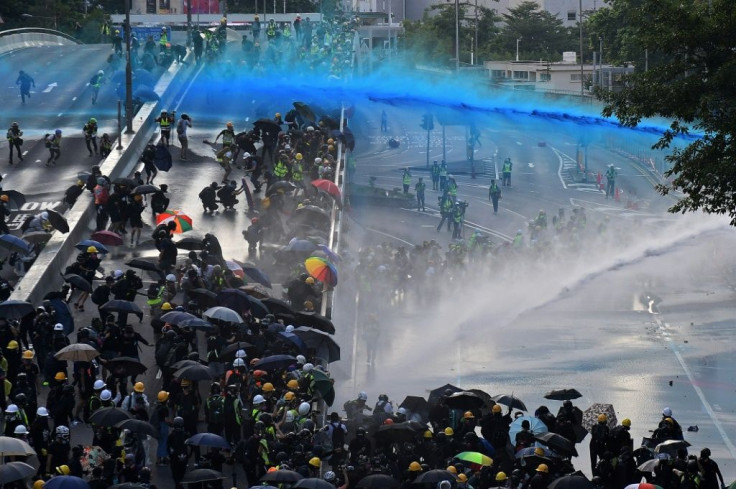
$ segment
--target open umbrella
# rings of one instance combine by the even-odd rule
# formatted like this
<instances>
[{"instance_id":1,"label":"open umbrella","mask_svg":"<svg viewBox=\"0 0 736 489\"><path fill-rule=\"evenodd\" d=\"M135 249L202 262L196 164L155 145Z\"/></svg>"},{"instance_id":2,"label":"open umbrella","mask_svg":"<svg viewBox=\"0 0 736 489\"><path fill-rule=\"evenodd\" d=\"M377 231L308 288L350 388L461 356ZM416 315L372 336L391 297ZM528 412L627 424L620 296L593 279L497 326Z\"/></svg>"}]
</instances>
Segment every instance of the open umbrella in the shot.
<instances>
[{"instance_id":1,"label":"open umbrella","mask_svg":"<svg viewBox=\"0 0 736 489\"><path fill-rule=\"evenodd\" d=\"M534 438L556 452L563 455L571 455L576 456L577 454L574 443L559 434L550 432L544 433L535 433Z\"/></svg>"},{"instance_id":2,"label":"open umbrella","mask_svg":"<svg viewBox=\"0 0 736 489\"><path fill-rule=\"evenodd\" d=\"M269 134L275 136L282 130L281 126L272 120L267 118L263 118L253 122L254 127L259 130Z\"/></svg>"},{"instance_id":3,"label":"open umbrella","mask_svg":"<svg viewBox=\"0 0 736 489\"><path fill-rule=\"evenodd\" d=\"M339 129L339 123L335 118L325 115L323 116L322 116L319 122L320 125L328 128L332 130L336 130Z\"/></svg>"},{"instance_id":4,"label":"open umbrella","mask_svg":"<svg viewBox=\"0 0 736 489\"><path fill-rule=\"evenodd\" d=\"M29 302L11 299L0 303L0 318L7 319L19 319L24 317L27 315L34 313L35 309ZM8 236L7 234L2 236Z\"/></svg>"},{"instance_id":5,"label":"open umbrella","mask_svg":"<svg viewBox=\"0 0 736 489\"><path fill-rule=\"evenodd\" d=\"M318 248L313 242L306 240L293 238L283 249L285 251L299 252L310 253Z\"/></svg>"},{"instance_id":6,"label":"open umbrella","mask_svg":"<svg viewBox=\"0 0 736 489\"><path fill-rule=\"evenodd\" d=\"M519 399L511 395L501 394L503 395L497 395L492 397L493 401L499 404L506 405L506 406L524 411L527 411L525 404Z\"/></svg>"},{"instance_id":7,"label":"open umbrella","mask_svg":"<svg viewBox=\"0 0 736 489\"><path fill-rule=\"evenodd\" d=\"M338 279L337 270L333 265L323 258L314 256L306 259L305 262L305 267L308 274L314 278L333 287L337 285Z\"/></svg>"},{"instance_id":8,"label":"open umbrella","mask_svg":"<svg viewBox=\"0 0 736 489\"><path fill-rule=\"evenodd\" d=\"M226 307L217 306L209 309L204 312L203 316L212 320L214 320L236 324L242 324L243 320L241 316L235 311Z\"/></svg>"},{"instance_id":9,"label":"open umbrella","mask_svg":"<svg viewBox=\"0 0 736 489\"><path fill-rule=\"evenodd\" d=\"M8 208L11 210L16 210L21 208L26 202L25 196L21 193L15 190L8 190L6 191L2 191L2 195L6 195L8 198Z\"/></svg>"},{"instance_id":10,"label":"open umbrella","mask_svg":"<svg viewBox=\"0 0 736 489\"><path fill-rule=\"evenodd\" d=\"M202 238L198 236L188 236L179 240L175 243L178 249L182 250L193 251L198 251L204 249L204 244Z\"/></svg>"},{"instance_id":11,"label":"open umbrella","mask_svg":"<svg viewBox=\"0 0 736 489\"><path fill-rule=\"evenodd\" d=\"M635 483L627 485L624 489L663 489L661 486L645 482L640 482L642 483Z\"/></svg>"},{"instance_id":12,"label":"open umbrella","mask_svg":"<svg viewBox=\"0 0 736 489\"><path fill-rule=\"evenodd\" d=\"M56 476L48 480L44 485L44 489L90 489L89 484L85 480L75 476L67 475L65 476Z\"/></svg>"},{"instance_id":13,"label":"open umbrella","mask_svg":"<svg viewBox=\"0 0 736 489\"><path fill-rule=\"evenodd\" d=\"M334 381L324 372L315 368L312 372L312 380L310 386L312 391L319 394L328 406L332 406L335 398Z\"/></svg>"},{"instance_id":14,"label":"open umbrella","mask_svg":"<svg viewBox=\"0 0 736 489\"><path fill-rule=\"evenodd\" d=\"M131 415L125 410L115 407L109 407L105 408L102 408L96 411L90 416L89 420L90 424L107 427L113 427L118 423L125 420L131 419Z\"/></svg>"},{"instance_id":15,"label":"open umbrella","mask_svg":"<svg viewBox=\"0 0 736 489\"><path fill-rule=\"evenodd\" d=\"M185 474L181 481L183 484L211 481L222 479L224 478L221 472L215 470L209 469L197 469L189 472Z\"/></svg>"},{"instance_id":16,"label":"open umbrella","mask_svg":"<svg viewBox=\"0 0 736 489\"><path fill-rule=\"evenodd\" d=\"M430 391L428 399L428 404L431 406L437 404L441 398L449 392L450 394L462 391L462 389L451 384L445 384L445 385L434 389Z\"/></svg>"},{"instance_id":17,"label":"open umbrella","mask_svg":"<svg viewBox=\"0 0 736 489\"><path fill-rule=\"evenodd\" d=\"M341 193L339 187L333 182L329 180L325 179L315 179L310 182L313 186L317 188L326 192L336 200L341 200Z\"/></svg>"},{"instance_id":18,"label":"open umbrella","mask_svg":"<svg viewBox=\"0 0 736 489\"><path fill-rule=\"evenodd\" d=\"M227 269L233 273L233 275L241 279L245 279L245 274L241 265L235 261L231 260L226 260L225 263Z\"/></svg>"},{"instance_id":19,"label":"open umbrella","mask_svg":"<svg viewBox=\"0 0 736 489\"><path fill-rule=\"evenodd\" d=\"M88 280L81 276L76 274L67 274L62 276L65 282L71 284L74 288L90 293L92 292L92 284Z\"/></svg>"},{"instance_id":20,"label":"open umbrella","mask_svg":"<svg viewBox=\"0 0 736 489\"><path fill-rule=\"evenodd\" d=\"M268 288L272 288L272 284L267 274L258 268L254 266L249 266L248 264L244 264L244 266L242 266L242 270L249 280L255 282L264 286Z\"/></svg>"},{"instance_id":21,"label":"open umbrella","mask_svg":"<svg viewBox=\"0 0 736 489\"><path fill-rule=\"evenodd\" d=\"M419 423L414 421L405 421L407 422L396 423L379 426L374 436L377 442L382 443L401 443L415 441L418 436L426 430L426 427Z\"/></svg>"},{"instance_id":22,"label":"open umbrella","mask_svg":"<svg viewBox=\"0 0 736 489\"><path fill-rule=\"evenodd\" d=\"M401 408L403 408L414 414L418 414L420 416L424 419L428 418L429 409L429 405L426 399L422 397L418 396L406 396L399 406Z\"/></svg>"},{"instance_id":23,"label":"open umbrella","mask_svg":"<svg viewBox=\"0 0 736 489\"><path fill-rule=\"evenodd\" d=\"M314 227L315 226L322 226L326 227L329 225L331 217L329 213L319 207L312 205L304 205L294 210L292 214L292 220L298 223L302 223L308 226Z\"/></svg>"},{"instance_id":24,"label":"open umbrella","mask_svg":"<svg viewBox=\"0 0 736 489\"><path fill-rule=\"evenodd\" d=\"M670 455L665 453L657 454L655 458L646 461L636 468L641 472L652 473L658 466L662 460L666 460L670 459Z\"/></svg>"},{"instance_id":25,"label":"open umbrella","mask_svg":"<svg viewBox=\"0 0 736 489\"><path fill-rule=\"evenodd\" d=\"M485 404L482 398L476 394L468 391L462 391L454 393L446 399L446 405L451 408L464 410L477 409L483 407Z\"/></svg>"},{"instance_id":26,"label":"open umbrella","mask_svg":"<svg viewBox=\"0 0 736 489\"><path fill-rule=\"evenodd\" d=\"M21 237L21 238L29 243L34 244L43 243L49 240L51 236L51 234L45 231L34 231L32 232L24 232Z\"/></svg>"},{"instance_id":27,"label":"open umbrella","mask_svg":"<svg viewBox=\"0 0 736 489\"><path fill-rule=\"evenodd\" d=\"M197 433L186 440L185 444L202 447L220 448L222 449L229 450L232 448L225 438L216 434L210 433Z\"/></svg>"},{"instance_id":28,"label":"open umbrella","mask_svg":"<svg viewBox=\"0 0 736 489\"><path fill-rule=\"evenodd\" d=\"M593 483L583 475L571 474L556 479L548 485L548 489L595 489Z\"/></svg>"},{"instance_id":29,"label":"open umbrella","mask_svg":"<svg viewBox=\"0 0 736 489\"><path fill-rule=\"evenodd\" d=\"M133 99L142 102L147 102L156 101L160 98L158 94L151 88L147 86L140 86L134 90L133 95Z\"/></svg>"},{"instance_id":30,"label":"open umbrella","mask_svg":"<svg viewBox=\"0 0 736 489\"><path fill-rule=\"evenodd\" d=\"M336 487L323 479L317 478L306 478L302 479L292 486L291 485L292 489L333 489Z\"/></svg>"},{"instance_id":31,"label":"open umbrella","mask_svg":"<svg viewBox=\"0 0 736 489\"><path fill-rule=\"evenodd\" d=\"M191 319L186 319L180 322L178 326L182 328L190 328L196 330L209 331L214 329L214 325L207 321L203 319L195 317Z\"/></svg>"},{"instance_id":32,"label":"open umbrella","mask_svg":"<svg viewBox=\"0 0 736 489\"><path fill-rule=\"evenodd\" d=\"M129 178L121 177L113 180L112 183L117 186L124 187L131 189L135 188L138 184L139 183L134 180Z\"/></svg>"},{"instance_id":33,"label":"open umbrella","mask_svg":"<svg viewBox=\"0 0 736 489\"><path fill-rule=\"evenodd\" d=\"M105 365L108 370L119 369L124 371L131 376L143 374L147 369L146 366L135 358L122 356L110 359L105 362Z\"/></svg>"},{"instance_id":34,"label":"open umbrella","mask_svg":"<svg viewBox=\"0 0 736 489\"><path fill-rule=\"evenodd\" d=\"M121 429L126 429L133 433L141 434L150 436L157 439L159 436L158 430L149 422L137 419L127 419L119 422L115 424L115 427Z\"/></svg>"},{"instance_id":35,"label":"open umbrella","mask_svg":"<svg viewBox=\"0 0 736 489\"><path fill-rule=\"evenodd\" d=\"M28 254L31 250L31 245L24 240L14 235L10 234L4 234L0 236L0 248L4 248L11 252L17 252L22 255Z\"/></svg>"},{"instance_id":36,"label":"open umbrella","mask_svg":"<svg viewBox=\"0 0 736 489\"><path fill-rule=\"evenodd\" d=\"M58 212L50 209L46 211L48 215L48 219L53 228L63 233L69 232L69 226L67 220Z\"/></svg>"},{"instance_id":37,"label":"open umbrella","mask_svg":"<svg viewBox=\"0 0 736 489\"><path fill-rule=\"evenodd\" d=\"M88 362L100 355L100 352L91 345L84 343L73 343L59 350L54 356L57 360L79 362Z\"/></svg>"},{"instance_id":38,"label":"open umbrella","mask_svg":"<svg viewBox=\"0 0 736 489\"><path fill-rule=\"evenodd\" d=\"M135 258L127 262L126 265L129 267L147 271L155 272L161 274L163 279L163 273L156 263L148 260L139 258Z\"/></svg>"},{"instance_id":39,"label":"open umbrella","mask_svg":"<svg viewBox=\"0 0 736 489\"><path fill-rule=\"evenodd\" d=\"M298 188L289 182L285 181L278 181L268 186L265 196L269 197L279 191L286 192L290 192Z\"/></svg>"},{"instance_id":40,"label":"open umbrella","mask_svg":"<svg viewBox=\"0 0 736 489\"><path fill-rule=\"evenodd\" d=\"M294 102L293 105L300 115L306 120L313 123L316 122L316 117L312 109L306 104L302 102Z\"/></svg>"},{"instance_id":41,"label":"open umbrella","mask_svg":"<svg viewBox=\"0 0 736 489\"><path fill-rule=\"evenodd\" d=\"M172 160L171 153L165 145L161 144L157 144L155 151L154 164L160 171L167 172L171 169L172 165Z\"/></svg>"},{"instance_id":42,"label":"open umbrella","mask_svg":"<svg viewBox=\"0 0 736 489\"><path fill-rule=\"evenodd\" d=\"M101 311L111 313L129 313L137 315L142 322L143 312L138 305L131 301L123 300L110 300L101 306L100 309Z\"/></svg>"},{"instance_id":43,"label":"open umbrella","mask_svg":"<svg viewBox=\"0 0 736 489\"><path fill-rule=\"evenodd\" d=\"M241 314L246 313L251 310L251 299L244 291L237 289L225 289L217 294L217 301L220 306L226 307Z\"/></svg>"},{"instance_id":44,"label":"open umbrella","mask_svg":"<svg viewBox=\"0 0 736 489\"><path fill-rule=\"evenodd\" d=\"M267 288L261 284L257 283L252 283L240 287L240 290L242 290L251 296L261 299L268 308L273 311L272 307L267 303L266 304L265 299L271 299L270 294Z\"/></svg>"},{"instance_id":45,"label":"open umbrella","mask_svg":"<svg viewBox=\"0 0 736 489\"><path fill-rule=\"evenodd\" d=\"M583 412L582 426L589 432L591 431L592 427L598 423L598 416L604 413L607 417L607 424L609 429L613 429L618 424L614 407L610 404L595 403Z\"/></svg>"},{"instance_id":46,"label":"open umbrella","mask_svg":"<svg viewBox=\"0 0 736 489\"><path fill-rule=\"evenodd\" d=\"M289 355L271 355L261 359L254 365L254 369L258 369L270 371L274 371L287 368L289 366L296 363L296 357Z\"/></svg>"},{"instance_id":47,"label":"open umbrella","mask_svg":"<svg viewBox=\"0 0 736 489\"><path fill-rule=\"evenodd\" d=\"M520 450L515 453L515 458L520 459L528 456L535 455L537 450L543 450L543 457L550 457L554 456L554 452L548 448L535 446L530 446Z\"/></svg>"},{"instance_id":48,"label":"open umbrella","mask_svg":"<svg viewBox=\"0 0 736 489\"><path fill-rule=\"evenodd\" d=\"M361 479L356 486L357 489L398 489L400 486L400 482L390 476L383 474L372 474Z\"/></svg>"},{"instance_id":49,"label":"open umbrella","mask_svg":"<svg viewBox=\"0 0 736 489\"><path fill-rule=\"evenodd\" d=\"M574 388L566 388L564 389L554 390L547 392L544 396L545 399L556 400L561 401L577 399L583 396L582 394Z\"/></svg>"},{"instance_id":50,"label":"open umbrella","mask_svg":"<svg viewBox=\"0 0 736 489\"><path fill-rule=\"evenodd\" d=\"M176 222L176 227L172 233L179 234L192 230L193 226L192 219L181 211L179 210L167 210L157 215L156 220L157 224L167 224L170 222Z\"/></svg>"},{"instance_id":51,"label":"open umbrella","mask_svg":"<svg viewBox=\"0 0 736 489\"><path fill-rule=\"evenodd\" d=\"M5 436L0 436L0 457L21 456L29 456L36 455L36 451L26 442L22 440Z\"/></svg>"},{"instance_id":52,"label":"open umbrella","mask_svg":"<svg viewBox=\"0 0 736 489\"><path fill-rule=\"evenodd\" d=\"M19 461L12 462L7 462L0 466L0 485L7 484L33 476L37 471L37 469L27 463Z\"/></svg>"},{"instance_id":53,"label":"open umbrella","mask_svg":"<svg viewBox=\"0 0 736 489\"><path fill-rule=\"evenodd\" d=\"M330 334L335 334L335 327L331 320L315 312L308 312L296 311L294 315L297 324L311 327Z\"/></svg>"},{"instance_id":54,"label":"open umbrella","mask_svg":"<svg viewBox=\"0 0 736 489\"><path fill-rule=\"evenodd\" d=\"M220 360L225 361L230 361L234 358L237 351L240 350L244 350L247 352L256 347L250 343L246 342L236 342L229 345L223 349L220 353Z\"/></svg>"},{"instance_id":55,"label":"open umbrella","mask_svg":"<svg viewBox=\"0 0 736 489\"><path fill-rule=\"evenodd\" d=\"M515 446L516 442L516 434L522 430L521 425L524 420L528 421L530 424L530 430L533 435L535 435L548 432L548 427L538 418L530 416L520 416L511 423L509 430L510 443Z\"/></svg>"},{"instance_id":56,"label":"open umbrella","mask_svg":"<svg viewBox=\"0 0 736 489\"><path fill-rule=\"evenodd\" d=\"M287 470L281 469L283 470L278 470L269 472L262 477L261 477L260 481L264 482L290 483L293 483L305 478L302 475L295 471Z\"/></svg>"},{"instance_id":57,"label":"open umbrella","mask_svg":"<svg viewBox=\"0 0 736 489\"><path fill-rule=\"evenodd\" d=\"M139 185L135 187L132 191L133 194L138 194L142 195L155 193L160 190L157 186L150 184L145 184L143 185Z\"/></svg>"},{"instance_id":58,"label":"open umbrella","mask_svg":"<svg viewBox=\"0 0 736 489\"><path fill-rule=\"evenodd\" d=\"M123 238L118 234L111 231L104 230L102 231L98 231L92 234L90 238L103 244L109 246L120 246L124 244Z\"/></svg>"},{"instance_id":59,"label":"open umbrella","mask_svg":"<svg viewBox=\"0 0 736 489\"><path fill-rule=\"evenodd\" d=\"M439 469L435 469L423 473L416 478L414 482L416 484L431 484L435 485L443 481L449 481L454 485L456 480L453 474L446 470Z\"/></svg>"},{"instance_id":60,"label":"open umbrella","mask_svg":"<svg viewBox=\"0 0 736 489\"><path fill-rule=\"evenodd\" d=\"M307 347L314 349L317 352L317 356L331 363L340 359L340 348L333 338L326 333L316 329L303 326L301 326L294 329L293 333L303 340Z\"/></svg>"},{"instance_id":61,"label":"open umbrella","mask_svg":"<svg viewBox=\"0 0 736 489\"><path fill-rule=\"evenodd\" d=\"M680 448L686 448L691 446L691 444L684 440L667 440L667 441L660 443L655 447L654 452L657 454L663 453L672 454L676 454Z\"/></svg>"},{"instance_id":62,"label":"open umbrella","mask_svg":"<svg viewBox=\"0 0 736 489\"><path fill-rule=\"evenodd\" d=\"M290 305L284 301L274 298L269 297L261 298L261 302L274 314L280 313L284 314L288 314L293 316L294 312Z\"/></svg>"},{"instance_id":63,"label":"open umbrella","mask_svg":"<svg viewBox=\"0 0 736 489\"><path fill-rule=\"evenodd\" d=\"M182 322L187 320L194 319L198 319L196 315L182 311L171 311L164 314L159 319L165 323L177 326Z\"/></svg>"},{"instance_id":64,"label":"open umbrella","mask_svg":"<svg viewBox=\"0 0 736 489\"><path fill-rule=\"evenodd\" d=\"M489 457L479 452L460 452L452 458L459 460L467 462L473 464L481 466L486 466L490 467L493 463L493 460Z\"/></svg>"},{"instance_id":65,"label":"open umbrella","mask_svg":"<svg viewBox=\"0 0 736 489\"><path fill-rule=\"evenodd\" d=\"M211 380L215 377L207 366L199 364L185 366L174 372L173 376L178 379L187 379L193 381Z\"/></svg>"},{"instance_id":66,"label":"open umbrella","mask_svg":"<svg viewBox=\"0 0 736 489\"><path fill-rule=\"evenodd\" d=\"M307 347L303 340L298 336L292 332L280 331L276 333L276 338L281 341L292 346L297 348L300 353L307 353Z\"/></svg>"},{"instance_id":67,"label":"open umbrella","mask_svg":"<svg viewBox=\"0 0 736 489\"><path fill-rule=\"evenodd\" d=\"M81 241L75 245L75 248L81 251L86 251L89 246L94 246L98 250L98 254L106 254L110 252L105 245L95 240L91 239L87 239Z\"/></svg>"}]
</instances>

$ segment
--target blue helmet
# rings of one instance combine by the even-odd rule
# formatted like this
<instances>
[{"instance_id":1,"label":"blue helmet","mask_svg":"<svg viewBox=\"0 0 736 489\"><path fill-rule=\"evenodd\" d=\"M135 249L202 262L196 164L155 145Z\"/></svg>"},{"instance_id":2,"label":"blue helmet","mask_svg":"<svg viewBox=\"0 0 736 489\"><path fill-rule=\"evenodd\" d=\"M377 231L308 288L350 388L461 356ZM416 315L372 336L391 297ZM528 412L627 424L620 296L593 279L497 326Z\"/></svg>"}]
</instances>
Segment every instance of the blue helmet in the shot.
<instances>
[{"instance_id":1,"label":"blue helmet","mask_svg":"<svg viewBox=\"0 0 736 489\"><path fill-rule=\"evenodd\" d=\"M61 129L56 129L55 132L55 134L59 135L63 134L62 133Z\"/></svg>"}]
</instances>

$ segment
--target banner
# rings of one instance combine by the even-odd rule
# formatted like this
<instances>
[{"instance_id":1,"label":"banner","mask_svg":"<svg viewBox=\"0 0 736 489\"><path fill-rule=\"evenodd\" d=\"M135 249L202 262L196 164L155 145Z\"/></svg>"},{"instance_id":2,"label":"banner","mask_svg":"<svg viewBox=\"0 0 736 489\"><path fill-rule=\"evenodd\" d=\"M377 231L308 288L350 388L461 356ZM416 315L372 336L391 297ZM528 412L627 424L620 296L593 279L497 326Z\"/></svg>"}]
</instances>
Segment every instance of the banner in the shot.
<instances>
[{"instance_id":1,"label":"banner","mask_svg":"<svg viewBox=\"0 0 736 489\"><path fill-rule=\"evenodd\" d=\"M183 12L187 13L188 6L191 6L191 14L216 14L220 13L220 4L219 0L182 0L183 6Z\"/></svg>"}]
</instances>

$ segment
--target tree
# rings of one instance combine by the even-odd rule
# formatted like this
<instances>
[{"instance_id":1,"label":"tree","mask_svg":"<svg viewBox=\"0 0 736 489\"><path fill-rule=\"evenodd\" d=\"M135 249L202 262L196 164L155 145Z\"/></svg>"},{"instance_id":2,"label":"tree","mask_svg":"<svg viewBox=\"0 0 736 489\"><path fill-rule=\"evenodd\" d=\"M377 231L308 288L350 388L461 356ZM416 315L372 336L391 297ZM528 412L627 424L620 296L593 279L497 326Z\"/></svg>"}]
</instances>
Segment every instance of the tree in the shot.
<instances>
[{"instance_id":1,"label":"tree","mask_svg":"<svg viewBox=\"0 0 736 489\"><path fill-rule=\"evenodd\" d=\"M625 13L632 43L650 52L648 71L640 70L627 77L625 89L617 93L602 91L596 92L606 104L603 111L604 116L615 115L626 126L636 126L642 119L657 116L670 120L670 126L655 145L655 149L669 148L675 139L681 137L688 140L687 146L672 149L666 159L672 166L664 175L672 180L667 184L658 186L657 190L664 195L674 190L681 190L686 195L670 208L671 212L690 212L698 210L716 214L729 214L732 225L736 225L736 172L734 165L736 158L736 92L733 88L733 81L736 77L736 32L733 28L733 20L736 16L736 3L731 0L695 0L691 2L676 0L610 0L611 8ZM690 136L693 130L698 136Z\"/></svg>"}]
</instances>

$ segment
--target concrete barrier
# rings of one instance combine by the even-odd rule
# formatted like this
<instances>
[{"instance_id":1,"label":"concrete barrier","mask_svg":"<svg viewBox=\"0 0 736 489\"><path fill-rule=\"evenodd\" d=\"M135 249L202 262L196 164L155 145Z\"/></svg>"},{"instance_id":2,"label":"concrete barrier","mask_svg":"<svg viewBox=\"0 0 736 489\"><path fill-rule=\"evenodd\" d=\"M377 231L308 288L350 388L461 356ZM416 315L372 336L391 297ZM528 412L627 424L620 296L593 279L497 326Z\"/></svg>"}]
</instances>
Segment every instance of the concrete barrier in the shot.
<instances>
[{"instance_id":1,"label":"concrete barrier","mask_svg":"<svg viewBox=\"0 0 736 489\"><path fill-rule=\"evenodd\" d=\"M74 245L94 232L96 213L94 204L86 192L65 215L70 227L70 233L64 234L55 231L50 239L28 272L18 283L11 299L24 300L37 305L47 293L59 289L63 281L61 274L78 252ZM155 119L161 109L167 107L179 92L183 85L196 70L196 64L174 64L162 75L154 89L160 96L160 101L145 103L135 116L133 123L134 134L120 134L123 149L119 150L115 149L100 165L101 172L111 178L127 177L138 163L140 156L156 129ZM193 56L190 52L185 61L190 61ZM117 142L113 142L113 148L117 148Z\"/></svg>"},{"instance_id":2,"label":"concrete barrier","mask_svg":"<svg viewBox=\"0 0 736 489\"><path fill-rule=\"evenodd\" d=\"M33 47L58 46L80 44L79 42L61 33L49 30L45 31L18 29L11 31L6 31L0 38L0 56L19 49Z\"/></svg>"}]
</instances>

